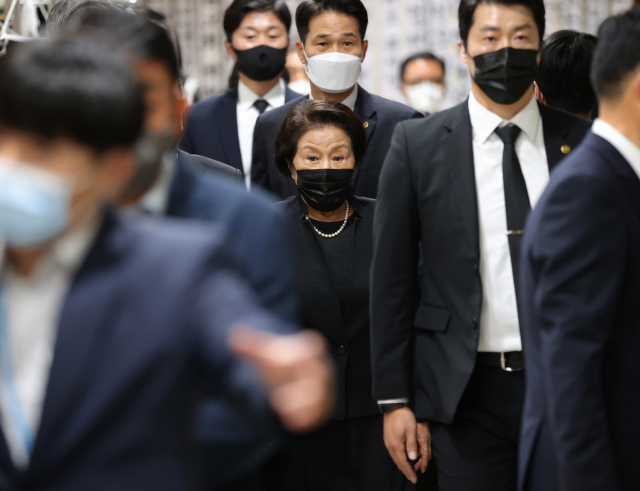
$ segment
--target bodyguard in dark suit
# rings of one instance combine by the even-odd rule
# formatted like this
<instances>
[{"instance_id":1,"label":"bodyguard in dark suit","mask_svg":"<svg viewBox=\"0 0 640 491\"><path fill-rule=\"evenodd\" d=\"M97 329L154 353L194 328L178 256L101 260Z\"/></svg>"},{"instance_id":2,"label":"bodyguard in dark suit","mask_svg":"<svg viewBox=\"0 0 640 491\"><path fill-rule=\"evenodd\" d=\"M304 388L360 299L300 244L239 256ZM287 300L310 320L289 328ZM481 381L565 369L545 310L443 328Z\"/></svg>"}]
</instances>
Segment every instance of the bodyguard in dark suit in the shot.
<instances>
[{"instance_id":1,"label":"bodyguard in dark suit","mask_svg":"<svg viewBox=\"0 0 640 491\"><path fill-rule=\"evenodd\" d=\"M640 247L640 61L640 7L608 20L601 26L592 68L592 78L600 103L600 118L594 122L592 131L552 176L550 184L527 222L522 259L522 286L526 387L525 404L519 454L520 490L541 491L640 490L640 471L636 462L640 451L640 364L638 360L640 345L640 258L637 252Z\"/></svg>"},{"instance_id":2,"label":"bodyguard in dark suit","mask_svg":"<svg viewBox=\"0 0 640 491\"><path fill-rule=\"evenodd\" d=\"M121 201L121 211L126 214L188 219L223 225L227 230L235 253L242 263L248 279L262 306L288 322L296 319L296 304L293 288L293 280L284 218L269 205L272 201L263 193L247 194L241 170L205 157L191 155L174 147L180 134L185 101L179 89L178 68L175 49L166 30L142 16L111 9L109 4L82 17L77 23L83 36L98 39L115 49L124 49L134 58L138 60L136 76L142 83L147 104L145 115L145 132L137 154L144 152L148 157L138 162L138 169ZM260 435L260 431L241 419L223 400L209 402L201 411L199 422L202 429L198 436L205 450L202 460L212 487L234 476L245 476L258 457L264 457L265 449L274 447L272 434ZM233 425L245 428L244 436L235 442L236 454L232 451L226 428ZM240 489L249 489L246 481ZM248 438L253 430L254 438Z\"/></svg>"},{"instance_id":3,"label":"bodyguard in dark suit","mask_svg":"<svg viewBox=\"0 0 640 491\"><path fill-rule=\"evenodd\" d=\"M423 436L430 424L432 451L438 470L438 486L444 490L516 490L517 448L524 391L517 285L519 243L526 215L547 184L550 170L582 140L590 122L536 103L532 88L544 26L544 7L541 0L484 3L473 0L462 0L459 11L462 59L470 66L472 89L468 102L420 121L409 121L399 124L382 170L374 226L374 255L372 269L372 352L374 396L385 411L385 442L391 454L409 479L416 478L406 459L418 457L415 433ZM421 259L421 276L419 284L418 265Z\"/></svg>"},{"instance_id":4,"label":"bodyguard in dark suit","mask_svg":"<svg viewBox=\"0 0 640 491\"><path fill-rule=\"evenodd\" d=\"M228 395L254 424L274 426L267 386L282 391L275 412L285 427L301 432L322 423L331 410L330 370L322 358L322 344L305 335L281 336L274 333L287 329L286 323L259 308L219 229L171 222L122 223L103 206L118 195L132 173L133 146L142 128L144 106L139 89L122 58L103 45L75 39L19 45L0 61L0 160L2 271L0 322L2 376L0 380L0 487L4 490L170 489L199 489L198 476L192 458L195 450L192 426L196 409L205 394ZM244 329L229 337L231 326L254 326L272 334ZM260 370L261 374L232 353L231 346ZM295 362L282 366L283 357Z\"/></svg>"},{"instance_id":5,"label":"bodyguard in dark suit","mask_svg":"<svg viewBox=\"0 0 640 491\"><path fill-rule=\"evenodd\" d=\"M353 196L353 174L365 151L366 136L360 120L344 105L331 101L305 101L292 109L283 122L276 141L278 168L297 181L301 193L277 205L286 211L292 240L296 291L300 301L300 319L303 326L318 330L326 337L337 368L337 387L338 401L333 421L313 434L294 439L268 468L267 489L276 491L310 491L341 490L393 491L412 488L395 466L384 448L382 438L382 418L371 396L371 368L369 322L369 272L372 254L372 235L374 200Z\"/></svg>"},{"instance_id":6,"label":"bodyguard in dark suit","mask_svg":"<svg viewBox=\"0 0 640 491\"><path fill-rule=\"evenodd\" d=\"M230 89L223 94L203 100L192 107L180 145L181 150L224 162L242 171L249 188L250 184L253 134L256 118L264 112L278 107L301 96L288 88L281 75L284 69L289 43L289 33L291 18L287 5L283 0L236 0L226 9L224 17L225 44L228 54L235 61L234 75L230 79Z\"/></svg>"},{"instance_id":7,"label":"bodyguard in dark suit","mask_svg":"<svg viewBox=\"0 0 640 491\"><path fill-rule=\"evenodd\" d=\"M367 10L360 0L305 0L298 7L296 13L296 24L301 40L296 45L301 62L305 64L311 86L311 95L289 103L258 118L254 133L252 175L252 182L274 193L282 199L297 195L295 182L279 172L274 162L275 152L274 142L278 126L296 102L308 99L327 99L341 102L355 112L363 124L367 138L367 150L361 165L356 174L354 191L357 196L376 198L379 173L396 124L407 119L423 117L421 113L401 104L370 94L356 83L360 72L360 65L366 54L368 43L364 38L368 22Z\"/></svg>"}]
</instances>

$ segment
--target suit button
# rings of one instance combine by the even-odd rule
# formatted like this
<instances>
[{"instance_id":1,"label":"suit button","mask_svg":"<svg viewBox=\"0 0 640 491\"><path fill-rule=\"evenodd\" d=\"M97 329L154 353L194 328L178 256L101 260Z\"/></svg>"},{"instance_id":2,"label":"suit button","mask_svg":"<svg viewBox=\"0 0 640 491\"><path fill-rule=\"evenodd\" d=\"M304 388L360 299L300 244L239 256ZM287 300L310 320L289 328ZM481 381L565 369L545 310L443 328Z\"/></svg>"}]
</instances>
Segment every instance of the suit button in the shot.
<instances>
[{"instance_id":1,"label":"suit button","mask_svg":"<svg viewBox=\"0 0 640 491\"><path fill-rule=\"evenodd\" d=\"M337 351L338 355L340 355L341 356L345 354L347 350L346 349L344 346L340 346Z\"/></svg>"}]
</instances>

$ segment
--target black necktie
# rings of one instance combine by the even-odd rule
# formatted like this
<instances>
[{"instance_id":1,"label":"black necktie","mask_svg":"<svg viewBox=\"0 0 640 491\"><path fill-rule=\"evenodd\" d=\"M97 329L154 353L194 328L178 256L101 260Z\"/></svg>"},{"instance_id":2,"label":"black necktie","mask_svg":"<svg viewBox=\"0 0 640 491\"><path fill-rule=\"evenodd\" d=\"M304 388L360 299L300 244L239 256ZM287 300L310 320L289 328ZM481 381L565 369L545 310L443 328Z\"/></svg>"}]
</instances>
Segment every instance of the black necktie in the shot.
<instances>
[{"instance_id":1,"label":"black necktie","mask_svg":"<svg viewBox=\"0 0 640 491\"><path fill-rule=\"evenodd\" d=\"M263 99L259 99L255 101L253 105L257 108L260 114L263 114L269 105L269 103L265 100Z\"/></svg>"},{"instance_id":2,"label":"black necktie","mask_svg":"<svg viewBox=\"0 0 640 491\"><path fill-rule=\"evenodd\" d=\"M504 143L503 160L503 177L507 224L507 230L515 287L516 297L520 306L519 295L519 270L520 248L524 226L528 214L531 209L526 184L515 148L515 142L521 131L519 127L512 125L495 129L495 132Z\"/></svg>"}]
</instances>

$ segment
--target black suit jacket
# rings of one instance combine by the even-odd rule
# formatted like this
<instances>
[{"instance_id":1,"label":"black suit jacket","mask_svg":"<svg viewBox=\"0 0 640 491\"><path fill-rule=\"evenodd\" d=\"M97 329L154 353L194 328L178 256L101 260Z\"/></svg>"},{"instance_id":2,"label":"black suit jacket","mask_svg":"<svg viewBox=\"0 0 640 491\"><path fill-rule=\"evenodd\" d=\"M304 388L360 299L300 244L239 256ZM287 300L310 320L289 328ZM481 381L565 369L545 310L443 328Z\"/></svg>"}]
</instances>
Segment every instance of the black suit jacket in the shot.
<instances>
[{"instance_id":1,"label":"black suit jacket","mask_svg":"<svg viewBox=\"0 0 640 491\"><path fill-rule=\"evenodd\" d=\"M521 264L526 391L519 456L520 489L536 491L640 490L640 469L637 462L640 453L640 253L640 179L625 159L608 141L590 133L582 145L570 155L553 176L547 189L529 218L524 239Z\"/></svg>"},{"instance_id":2,"label":"black suit jacket","mask_svg":"<svg viewBox=\"0 0 640 491\"><path fill-rule=\"evenodd\" d=\"M192 167L197 173L211 172L219 176L223 176L239 183L244 183L243 175L241 170L218 161L202 156L189 154L181 150L177 150L177 158L178 166L186 165Z\"/></svg>"},{"instance_id":3,"label":"black suit jacket","mask_svg":"<svg viewBox=\"0 0 640 491\"><path fill-rule=\"evenodd\" d=\"M374 229L374 255L372 269L372 349L374 399L410 397L418 420L451 422L475 364L482 299L482 287L479 270L480 257L478 216L471 125L468 106L467 102L425 119L405 122L398 126L381 174ZM576 147L590 127L589 121L540 105L548 163L552 169L564 157L561 146ZM422 259L422 290L418 287L417 274L420 255Z\"/></svg>"},{"instance_id":4,"label":"black suit jacket","mask_svg":"<svg viewBox=\"0 0 640 491\"><path fill-rule=\"evenodd\" d=\"M391 141L392 134L397 123L412 118L423 118L422 114L404 105L369 93L358 85L358 93L354 110L365 126L367 141L367 147L364 158L357 171L354 190L354 195L371 198L376 198L380 170ZM265 113L258 118L254 132L252 171L252 183L259 185L284 199L298 194L295 183L291 177L284 177L275 166L275 138L278 126L292 107L297 103L308 99L308 95Z\"/></svg>"},{"instance_id":5,"label":"black suit jacket","mask_svg":"<svg viewBox=\"0 0 640 491\"><path fill-rule=\"evenodd\" d=\"M335 418L339 419L360 417L379 414L377 405L371 398L371 377L369 315L369 273L372 255L372 230L375 201L367 198L351 197L350 201L356 216L354 226L353 260L350 278L349 298L344 316L341 311L337 293L329 265L324 255L320 240L326 240L317 235L309 221L304 218L308 209L299 195L276 205L285 209L289 213L295 273L295 285L300 305L300 321L302 326L319 330L326 336L337 367L338 401Z\"/></svg>"},{"instance_id":6,"label":"black suit jacket","mask_svg":"<svg viewBox=\"0 0 640 491\"><path fill-rule=\"evenodd\" d=\"M237 86L222 94L205 99L193 105L190 111L185 130L179 145L180 149L188 153L202 156L225 163L243 172L243 167L237 129L237 113L238 91ZM299 98L301 94L291 91L287 85L285 95L285 103Z\"/></svg>"},{"instance_id":7,"label":"black suit jacket","mask_svg":"<svg viewBox=\"0 0 640 491\"><path fill-rule=\"evenodd\" d=\"M55 346L39 428L28 468L20 471L12 463L4 437L0 430L0 490L74 491L101 490L137 491L141 489L173 491L199 489L194 462L193 422L197 406L205 393L229 396L256 426L273 425L268 399L256 372L229 351L226 340L229 327L240 322L275 331L284 324L256 306L252 293L238 274L238 269L219 231L171 220L124 223L108 216L85 261L73 279L61 309Z\"/></svg>"}]
</instances>

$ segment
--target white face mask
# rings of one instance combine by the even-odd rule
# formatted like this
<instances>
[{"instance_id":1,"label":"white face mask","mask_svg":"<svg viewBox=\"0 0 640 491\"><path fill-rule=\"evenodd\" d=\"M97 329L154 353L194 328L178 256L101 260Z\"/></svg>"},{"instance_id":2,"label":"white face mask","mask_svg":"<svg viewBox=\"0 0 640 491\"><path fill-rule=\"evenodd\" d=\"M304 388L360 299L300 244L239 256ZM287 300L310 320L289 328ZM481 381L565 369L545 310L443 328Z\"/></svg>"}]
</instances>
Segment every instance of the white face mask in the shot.
<instances>
[{"instance_id":1,"label":"white face mask","mask_svg":"<svg viewBox=\"0 0 640 491\"><path fill-rule=\"evenodd\" d=\"M313 84L326 93L339 93L347 91L355 85L361 72L361 67L362 61L361 57L338 52L325 53L313 56L308 58L305 51L305 57L307 61L306 68L306 73Z\"/></svg>"},{"instance_id":2,"label":"white face mask","mask_svg":"<svg viewBox=\"0 0 640 491\"><path fill-rule=\"evenodd\" d=\"M311 90L310 86L310 82L307 80L298 80L288 84L289 89L297 93L303 95L309 95Z\"/></svg>"},{"instance_id":3,"label":"white face mask","mask_svg":"<svg viewBox=\"0 0 640 491\"><path fill-rule=\"evenodd\" d=\"M445 86L429 81L424 81L414 85L405 85L405 89L408 101L410 106L419 111L426 112L430 114L436 113L442 106L446 93Z\"/></svg>"}]
</instances>

